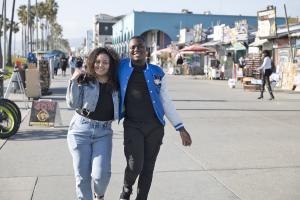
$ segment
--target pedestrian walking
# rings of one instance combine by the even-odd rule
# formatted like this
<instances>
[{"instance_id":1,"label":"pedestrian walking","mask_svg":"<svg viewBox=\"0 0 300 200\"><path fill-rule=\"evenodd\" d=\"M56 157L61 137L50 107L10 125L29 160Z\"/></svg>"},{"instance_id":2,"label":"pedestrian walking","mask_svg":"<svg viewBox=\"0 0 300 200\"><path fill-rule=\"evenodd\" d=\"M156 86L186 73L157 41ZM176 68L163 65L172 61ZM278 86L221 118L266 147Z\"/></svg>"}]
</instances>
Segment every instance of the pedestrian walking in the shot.
<instances>
[{"instance_id":1,"label":"pedestrian walking","mask_svg":"<svg viewBox=\"0 0 300 200\"><path fill-rule=\"evenodd\" d=\"M229 52L228 54L227 52L227 55L225 59L224 68L224 78L227 79L227 80L232 78L233 76L233 70L234 62L232 56L233 55Z\"/></svg>"},{"instance_id":2,"label":"pedestrian walking","mask_svg":"<svg viewBox=\"0 0 300 200\"><path fill-rule=\"evenodd\" d=\"M66 76L66 69L68 65L68 61L66 57L64 56L66 55L62 55L61 59L60 60L60 67L62 71L62 76Z\"/></svg>"},{"instance_id":3,"label":"pedestrian walking","mask_svg":"<svg viewBox=\"0 0 300 200\"><path fill-rule=\"evenodd\" d=\"M267 83L268 90L270 95L270 99L268 100L274 100L275 97L274 97L270 83L270 76L272 73L272 61L270 56L270 52L266 50L264 50L263 53L263 61L262 65L258 68L257 69L257 70L261 70L262 83L261 87L260 96L259 95L258 99L263 99L263 95L265 88L265 84Z\"/></svg>"},{"instance_id":4,"label":"pedestrian walking","mask_svg":"<svg viewBox=\"0 0 300 200\"><path fill-rule=\"evenodd\" d=\"M157 156L161 146L164 134L164 116L165 114L176 130L180 132L181 139L184 146L189 146L192 142L189 134L184 127L183 123L176 111L174 106L168 95L166 85L166 78L162 69L158 66L146 63L146 51L144 39L139 36L135 36L130 39L129 48L130 59L125 59L121 60L119 71L120 93L120 119L124 117L124 152L127 164L125 170L123 187L120 196L120 200L129 200L132 191L132 187L138 177L137 194L136 200L146 200L149 192L152 180L153 172Z\"/></svg>"},{"instance_id":5,"label":"pedestrian walking","mask_svg":"<svg viewBox=\"0 0 300 200\"><path fill-rule=\"evenodd\" d=\"M58 55L56 55L55 57L54 55L53 61L54 75L57 76L58 70L60 66L60 60Z\"/></svg>"},{"instance_id":6,"label":"pedestrian walking","mask_svg":"<svg viewBox=\"0 0 300 200\"><path fill-rule=\"evenodd\" d=\"M175 74L182 74L182 65L183 67L184 60L181 54L179 54L177 60L176 61L176 65Z\"/></svg>"},{"instance_id":7,"label":"pedestrian walking","mask_svg":"<svg viewBox=\"0 0 300 200\"><path fill-rule=\"evenodd\" d=\"M73 56L72 52L69 57L68 64L71 70L71 74L72 76L74 72L76 67L76 58L77 57Z\"/></svg>"},{"instance_id":8,"label":"pedestrian walking","mask_svg":"<svg viewBox=\"0 0 300 200\"><path fill-rule=\"evenodd\" d=\"M114 50L100 47L93 50L88 58L86 72L76 68L72 76L67 91L66 100L69 107L77 109L70 123L67 136L68 146L73 159L73 165L76 182L76 195L78 200L92 200L93 196L91 182L94 189L94 200L104 200L104 196L111 176L112 133L111 124L113 120L118 118L118 108L119 104L118 97L117 68L120 60Z\"/></svg>"},{"instance_id":9,"label":"pedestrian walking","mask_svg":"<svg viewBox=\"0 0 300 200\"><path fill-rule=\"evenodd\" d=\"M246 65L244 56L241 56L239 59L239 66L240 68L244 68L245 66Z\"/></svg>"}]
</instances>

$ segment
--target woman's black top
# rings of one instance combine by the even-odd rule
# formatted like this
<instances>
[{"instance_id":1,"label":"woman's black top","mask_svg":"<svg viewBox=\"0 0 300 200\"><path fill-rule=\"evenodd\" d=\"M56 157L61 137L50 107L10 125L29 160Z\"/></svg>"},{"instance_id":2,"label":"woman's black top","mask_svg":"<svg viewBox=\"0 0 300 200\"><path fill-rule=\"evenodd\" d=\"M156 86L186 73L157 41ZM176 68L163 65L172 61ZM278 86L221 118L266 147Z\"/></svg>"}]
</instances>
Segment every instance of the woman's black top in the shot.
<instances>
[{"instance_id":1,"label":"woman's black top","mask_svg":"<svg viewBox=\"0 0 300 200\"><path fill-rule=\"evenodd\" d=\"M101 121L106 121L113 120L114 118L114 108L112 96L112 88L106 83L100 83L99 81L100 88L99 92L99 96L98 100L97 105L94 112L88 117L91 119Z\"/></svg>"}]
</instances>

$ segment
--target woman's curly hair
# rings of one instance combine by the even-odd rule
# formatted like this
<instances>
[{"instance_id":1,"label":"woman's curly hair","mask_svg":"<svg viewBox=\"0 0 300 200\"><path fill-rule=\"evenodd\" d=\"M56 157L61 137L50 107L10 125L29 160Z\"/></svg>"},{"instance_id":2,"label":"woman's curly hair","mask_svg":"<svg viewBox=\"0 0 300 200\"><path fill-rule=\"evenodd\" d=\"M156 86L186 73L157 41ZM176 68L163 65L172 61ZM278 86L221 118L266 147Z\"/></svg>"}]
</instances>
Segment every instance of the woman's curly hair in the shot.
<instances>
[{"instance_id":1,"label":"woman's curly hair","mask_svg":"<svg viewBox=\"0 0 300 200\"><path fill-rule=\"evenodd\" d=\"M94 67L96 60L97 56L100 54L104 54L108 55L110 62L110 64L108 72L108 83L112 88L114 90L118 90L119 87L117 74L118 72L118 68L120 60L119 56L115 51L114 49L107 47L99 47L95 49L94 49L89 55L87 59L87 68L86 70L88 75L90 79L96 80L96 73Z\"/></svg>"}]
</instances>

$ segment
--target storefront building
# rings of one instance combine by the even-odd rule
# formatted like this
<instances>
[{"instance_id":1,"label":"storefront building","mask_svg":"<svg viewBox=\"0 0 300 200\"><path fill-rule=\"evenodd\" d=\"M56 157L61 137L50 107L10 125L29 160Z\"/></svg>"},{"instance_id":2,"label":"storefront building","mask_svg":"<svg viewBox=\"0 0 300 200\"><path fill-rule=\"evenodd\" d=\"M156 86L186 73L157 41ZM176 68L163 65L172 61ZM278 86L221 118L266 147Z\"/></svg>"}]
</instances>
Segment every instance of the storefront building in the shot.
<instances>
[{"instance_id":1,"label":"storefront building","mask_svg":"<svg viewBox=\"0 0 300 200\"><path fill-rule=\"evenodd\" d=\"M257 27L257 16L247 16L221 15L203 14L181 13L170 13L148 12L134 11L127 15L118 21L113 25L113 36L112 43L114 48L122 55L126 56L128 52L127 46L130 38L135 35L141 35L145 38L147 47L149 52L151 53L156 50L166 48L173 41L179 41L179 31L184 28L193 28L197 24L202 24L203 28L208 28L214 25L221 24L225 24L230 26L234 26L235 22L244 19L246 19L249 25L253 27Z\"/></svg>"}]
</instances>

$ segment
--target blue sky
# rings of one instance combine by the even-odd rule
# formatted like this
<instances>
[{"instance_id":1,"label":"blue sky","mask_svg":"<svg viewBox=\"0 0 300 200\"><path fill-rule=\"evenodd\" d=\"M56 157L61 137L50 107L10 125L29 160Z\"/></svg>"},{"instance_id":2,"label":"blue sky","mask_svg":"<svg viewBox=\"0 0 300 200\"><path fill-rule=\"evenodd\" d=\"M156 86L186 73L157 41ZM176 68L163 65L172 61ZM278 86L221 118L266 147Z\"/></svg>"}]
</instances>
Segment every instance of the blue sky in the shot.
<instances>
[{"instance_id":1,"label":"blue sky","mask_svg":"<svg viewBox=\"0 0 300 200\"><path fill-rule=\"evenodd\" d=\"M210 11L214 14L243 15L247 15L256 16L257 11L265 9L267 5L276 5L278 16L284 16L284 3L286 4L288 13L289 16L296 17L300 16L300 0L245 0L247 1L239 0L153 0L149 1L143 0L130 0L132 1L121 0L56 0L59 6L58 23L62 25L64 30L63 34L66 39L83 38L87 29L92 29L93 16L96 14L103 13L115 16L129 13L133 10L142 11L167 12L177 13L182 11L180 9L187 9L195 13L200 14L206 11ZM22 4L27 4L28 0L16 0L17 7ZM8 15L10 16L11 0L7 0ZM31 0L32 5L36 0Z\"/></svg>"}]
</instances>

